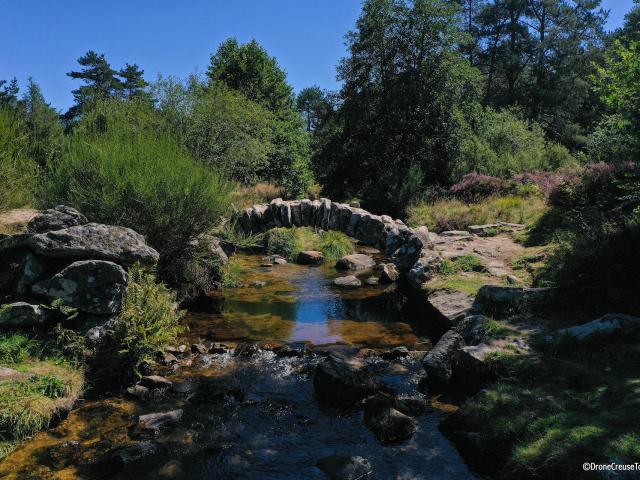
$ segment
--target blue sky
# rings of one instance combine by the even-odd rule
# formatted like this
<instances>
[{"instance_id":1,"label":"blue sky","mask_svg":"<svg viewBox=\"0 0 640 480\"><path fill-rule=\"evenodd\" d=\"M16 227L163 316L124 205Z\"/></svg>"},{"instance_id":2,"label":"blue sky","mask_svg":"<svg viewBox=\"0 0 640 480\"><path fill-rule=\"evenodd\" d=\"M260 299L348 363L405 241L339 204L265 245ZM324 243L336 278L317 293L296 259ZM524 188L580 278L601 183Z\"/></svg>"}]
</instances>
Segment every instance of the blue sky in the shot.
<instances>
[{"instance_id":1,"label":"blue sky","mask_svg":"<svg viewBox=\"0 0 640 480\"><path fill-rule=\"evenodd\" d=\"M154 80L158 74L183 76L194 71L205 72L210 55L226 37L235 36L242 42L257 38L287 71L289 80L296 90L315 84L332 90L338 87L335 77L335 66L344 53L344 34L353 27L361 6L360 0L121 0L102 2L87 0L0 0L3 14L0 18L0 79L17 77L22 86L30 75L40 84L48 101L56 108L67 109L72 103L71 91L79 83L68 78L65 73L77 67L76 59L89 49L105 54L114 68L119 68L127 62L140 64L148 80ZM607 28L614 29L622 23L624 15L632 6L633 0L602 0L603 7L611 11Z\"/></svg>"}]
</instances>

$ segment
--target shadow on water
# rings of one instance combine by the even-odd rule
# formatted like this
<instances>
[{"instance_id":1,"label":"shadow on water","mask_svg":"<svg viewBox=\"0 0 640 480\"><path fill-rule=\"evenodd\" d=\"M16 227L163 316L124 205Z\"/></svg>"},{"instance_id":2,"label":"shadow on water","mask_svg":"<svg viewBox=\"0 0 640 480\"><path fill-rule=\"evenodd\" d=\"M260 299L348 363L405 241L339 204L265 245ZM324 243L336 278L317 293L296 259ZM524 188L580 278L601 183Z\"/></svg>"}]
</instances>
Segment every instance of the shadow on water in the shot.
<instances>
[{"instance_id":1,"label":"shadow on water","mask_svg":"<svg viewBox=\"0 0 640 480\"><path fill-rule=\"evenodd\" d=\"M322 458L332 454L359 455L368 459L374 469L370 479L457 479L474 478L451 444L438 431L439 410L432 409L420 417L417 433L409 440L398 445L381 446L363 423L362 411L325 408L316 401L312 381L316 364L322 360L321 349L313 348L301 357L283 358L262 349L252 356L234 355L233 351L218 355L207 354L196 357L192 366L166 373L175 387L145 400L113 397L81 404L56 428L39 434L0 463L0 478L29 479L208 479L326 479L316 464ZM219 338L218 334L254 340L300 341L313 345L337 343L386 349L400 344L419 350L424 340L415 335L408 324L397 321L378 301L386 287L366 287L344 293L331 287L331 279L339 274L331 268L288 265L267 270L255 267L260 258L244 257L246 287L227 291L226 311L218 315L191 314L188 320L193 338ZM401 396L421 396L417 385L423 372L419 355L388 362L372 355L364 360L386 388ZM139 414L182 409L185 414L176 426L161 431L157 436L142 436L134 430ZM268 282L261 288L249 286L256 281Z\"/></svg>"}]
</instances>

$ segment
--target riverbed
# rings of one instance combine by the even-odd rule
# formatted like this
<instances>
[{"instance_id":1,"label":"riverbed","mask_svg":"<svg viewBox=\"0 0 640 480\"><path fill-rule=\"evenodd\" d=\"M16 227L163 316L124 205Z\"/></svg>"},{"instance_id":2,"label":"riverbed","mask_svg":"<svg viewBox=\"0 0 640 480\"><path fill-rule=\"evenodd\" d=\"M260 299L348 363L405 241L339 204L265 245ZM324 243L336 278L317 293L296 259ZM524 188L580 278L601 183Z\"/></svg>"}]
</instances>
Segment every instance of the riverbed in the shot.
<instances>
[{"instance_id":1,"label":"riverbed","mask_svg":"<svg viewBox=\"0 0 640 480\"><path fill-rule=\"evenodd\" d=\"M453 407L428 398L431 407L418 420L417 433L408 441L383 447L363 424L362 411L354 408L338 410L320 405L314 395L313 378L314 367L330 353L360 358L392 392L403 397L423 396L419 383L423 373L420 360L431 344L428 339L417 334L411 324L403 322L389 305L392 286L369 286L364 282L373 272L361 272L364 287L352 290L338 290L331 283L340 274L330 264L314 267L291 264L262 267L261 256L239 255L242 287L224 290L224 310L220 313L191 313L184 319L190 329L184 343L221 342L228 348L220 353L199 355L179 366L165 367L161 373L174 382L172 387L145 399L132 398L127 393L80 403L57 427L33 437L0 464L0 477L20 479L135 479L169 478L208 479L327 479L316 463L322 458L335 454L366 457L373 469L370 479L457 479L474 478L454 448L436 428L442 411ZM180 409L184 412L180 422L152 437L135 430L139 415ZM378 353L404 345L412 354L393 360L383 360ZM284 343L293 353L287 356L276 353Z\"/></svg>"}]
</instances>

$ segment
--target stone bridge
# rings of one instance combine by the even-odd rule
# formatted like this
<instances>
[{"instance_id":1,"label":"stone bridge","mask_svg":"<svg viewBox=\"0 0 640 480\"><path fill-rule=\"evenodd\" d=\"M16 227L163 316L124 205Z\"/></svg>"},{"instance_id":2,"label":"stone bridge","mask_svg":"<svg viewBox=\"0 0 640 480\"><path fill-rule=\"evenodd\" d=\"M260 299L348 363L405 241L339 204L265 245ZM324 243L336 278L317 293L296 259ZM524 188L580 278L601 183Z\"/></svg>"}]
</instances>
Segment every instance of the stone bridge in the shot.
<instances>
[{"instance_id":1,"label":"stone bridge","mask_svg":"<svg viewBox=\"0 0 640 480\"><path fill-rule=\"evenodd\" d=\"M334 202L325 198L313 201L308 199L287 201L277 198L266 204L260 204L244 210L239 218L239 226L245 234L261 233L276 227L309 227L343 232L347 235L379 250L388 256L409 281L412 286L418 287L436 272L441 258L430 249L429 232L425 226L414 229L407 226L400 220L395 220L386 215L375 215L365 210L345 204Z\"/></svg>"}]
</instances>

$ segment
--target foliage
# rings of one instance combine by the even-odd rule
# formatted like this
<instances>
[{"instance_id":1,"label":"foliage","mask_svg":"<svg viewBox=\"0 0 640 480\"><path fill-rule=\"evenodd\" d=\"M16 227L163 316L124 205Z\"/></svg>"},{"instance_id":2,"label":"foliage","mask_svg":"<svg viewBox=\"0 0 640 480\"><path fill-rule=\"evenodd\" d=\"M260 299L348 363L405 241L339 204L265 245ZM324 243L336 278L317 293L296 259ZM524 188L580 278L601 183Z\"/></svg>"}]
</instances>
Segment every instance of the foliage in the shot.
<instances>
[{"instance_id":1,"label":"foliage","mask_svg":"<svg viewBox=\"0 0 640 480\"><path fill-rule=\"evenodd\" d=\"M4 335L0 336L0 363L4 364L21 363L32 357L37 357L41 352L42 345L37 341L25 335L16 334L14 335Z\"/></svg>"},{"instance_id":2,"label":"foliage","mask_svg":"<svg viewBox=\"0 0 640 480\"><path fill-rule=\"evenodd\" d=\"M479 79L475 70L458 55L458 48L463 37L459 28L459 11L456 3L442 0L370 0L365 2L355 30L347 35L348 56L339 65L339 78L345 82L340 94L341 103L337 113L339 119L328 122L328 135L322 134L315 167L328 196L343 198L361 196L368 208L381 212L397 213L407 202L417 186L448 181L451 163L456 157L460 146L460 135L466 113L478 97Z\"/></svg>"},{"instance_id":3,"label":"foliage","mask_svg":"<svg viewBox=\"0 0 640 480\"><path fill-rule=\"evenodd\" d=\"M296 98L296 106L298 111L302 114L306 124L307 131L315 133L320 128L321 124L331 111L332 107L328 92L324 91L318 86L314 85L303 89L299 92Z\"/></svg>"},{"instance_id":4,"label":"foliage","mask_svg":"<svg viewBox=\"0 0 640 480\"><path fill-rule=\"evenodd\" d=\"M497 111L490 108L484 108L473 118L468 132L464 137L461 143L460 153L452 169L452 178L456 179L468 172L474 172L501 177L507 177L524 172L556 169L576 162L568 151L561 145L546 140L543 130L538 124L522 120L515 112L507 110Z\"/></svg>"},{"instance_id":5,"label":"foliage","mask_svg":"<svg viewBox=\"0 0 640 480\"><path fill-rule=\"evenodd\" d=\"M268 53L255 39L245 44L239 44L236 38L229 38L220 45L216 53L211 56L211 60L207 75L213 83L221 82L238 91L250 100L256 102L272 112L276 113L293 108L293 90L286 80L286 75L274 57L270 57Z\"/></svg>"},{"instance_id":6,"label":"foliage","mask_svg":"<svg viewBox=\"0 0 640 480\"><path fill-rule=\"evenodd\" d=\"M148 359L166 345L171 344L186 328L180 323L184 313L179 310L175 301L175 294L171 293L162 283L156 283L155 276L138 265L134 265L129 272L129 284L123 300L122 308L117 321L112 328L108 344L104 348L107 352L100 352L96 356L104 356L101 360L104 368L111 371L115 378L128 377L142 361Z\"/></svg>"},{"instance_id":7,"label":"foliage","mask_svg":"<svg viewBox=\"0 0 640 480\"><path fill-rule=\"evenodd\" d=\"M640 91L640 42L632 41L626 44L617 38L613 47L606 53L604 64L597 67L597 74L593 76L594 86L596 90L612 115L603 119L596 130L595 151L597 157L593 160L637 160L640 153ZM613 139L602 138L603 133L612 135ZM620 146L614 140L623 141ZM620 159L621 154L629 157ZM602 151L605 146L604 156ZM613 158L607 158L608 154Z\"/></svg>"},{"instance_id":8,"label":"foliage","mask_svg":"<svg viewBox=\"0 0 640 480\"><path fill-rule=\"evenodd\" d=\"M476 203L470 203L455 199L445 199L428 202L419 201L409 206L407 210L407 223L412 226L418 226L425 225L431 230L438 232L449 230L465 230L471 225L477 225L501 222L530 224L535 222L547 209L544 199L537 196L524 197L516 196L498 196L485 199Z\"/></svg>"},{"instance_id":9,"label":"foliage","mask_svg":"<svg viewBox=\"0 0 640 480\"><path fill-rule=\"evenodd\" d=\"M227 264L223 267L223 280L222 285L227 288L233 288L241 286L241 278L244 271L241 264L235 256L232 256Z\"/></svg>"},{"instance_id":10,"label":"foliage","mask_svg":"<svg viewBox=\"0 0 640 480\"><path fill-rule=\"evenodd\" d=\"M201 96L195 104L186 126L185 143L193 155L204 163L228 177L248 186L270 176L270 164L275 148L272 136L272 129L275 119L270 111L258 104L249 100L239 92L234 91L219 83L211 86L205 94Z\"/></svg>"},{"instance_id":11,"label":"foliage","mask_svg":"<svg viewBox=\"0 0 640 480\"><path fill-rule=\"evenodd\" d=\"M98 105L83 117L71 137L65 154L60 161L50 167L41 189L41 202L47 206L63 203L73 205L94 221L130 227L145 235L150 244L161 253L159 272L163 279L168 266L181 256L189 242L218 223L228 206L227 199L232 186L208 168L195 162L189 154L169 136L155 129L163 123L146 104L133 101L125 102L109 101Z\"/></svg>"},{"instance_id":12,"label":"foliage","mask_svg":"<svg viewBox=\"0 0 640 480\"><path fill-rule=\"evenodd\" d=\"M543 281L552 282L566 289L578 290L589 305L596 306L603 303L635 309L638 286L634 279L640 270L640 257L635 246L640 238L640 169L636 163L590 165L579 179L559 186L551 197L552 209L542 225L553 229L557 245L541 277Z\"/></svg>"},{"instance_id":13,"label":"foliage","mask_svg":"<svg viewBox=\"0 0 640 480\"><path fill-rule=\"evenodd\" d=\"M32 203L36 187L37 164L27 155L28 145L28 135L23 124L18 115L8 109L0 107L0 211L26 206Z\"/></svg>"}]
</instances>

